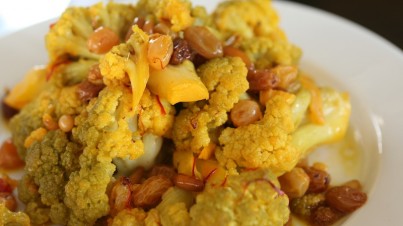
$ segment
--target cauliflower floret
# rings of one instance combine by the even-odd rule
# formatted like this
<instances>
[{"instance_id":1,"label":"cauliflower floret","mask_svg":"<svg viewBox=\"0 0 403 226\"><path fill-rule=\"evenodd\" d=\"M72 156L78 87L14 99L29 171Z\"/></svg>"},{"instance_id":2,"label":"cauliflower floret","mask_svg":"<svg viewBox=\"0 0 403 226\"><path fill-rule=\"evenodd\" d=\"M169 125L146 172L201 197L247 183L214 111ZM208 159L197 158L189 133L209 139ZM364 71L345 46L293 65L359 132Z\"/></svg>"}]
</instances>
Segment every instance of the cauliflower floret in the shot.
<instances>
[{"instance_id":1,"label":"cauliflower floret","mask_svg":"<svg viewBox=\"0 0 403 226\"><path fill-rule=\"evenodd\" d=\"M289 42L286 36L279 26L279 19L275 10L271 5L271 0L252 0L250 1L241 0L227 1L220 4L217 8L213 15L214 23L218 31L224 34L224 40L234 35L242 37L242 41L240 47L254 63L257 68L267 68L277 64L286 65L292 65L297 63L300 57L301 53L300 49Z\"/></svg>"},{"instance_id":2,"label":"cauliflower floret","mask_svg":"<svg viewBox=\"0 0 403 226\"><path fill-rule=\"evenodd\" d=\"M177 32L185 29L193 23L193 19L190 14L191 6L190 2L187 0L140 0L137 6L140 15L154 14L158 20L165 20L170 22L172 31Z\"/></svg>"},{"instance_id":3,"label":"cauliflower floret","mask_svg":"<svg viewBox=\"0 0 403 226\"><path fill-rule=\"evenodd\" d=\"M214 12L213 16L215 24L220 31L226 34L228 37L234 34L242 36L246 38L251 38L255 36L268 36L278 31L279 18L276 12L272 6L270 0L239 0L235 1L226 1L220 4Z\"/></svg>"},{"instance_id":4,"label":"cauliflower floret","mask_svg":"<svg viewBox=\"0 0 403 226\"><path fill-rule=\"evenodd\" d=\"M89 72L92 66L97 64L99 62L94 60L79 59L78 61L69 62L65 64L59 66L53 73L60 73L60 75L55 75L57 76L61 76L60 81L63 86L70 86L75 85L87 79L88 75Z\"/></svg>"},{"instance_id":5,"label":"cauliflower floret","mask_svg":"<svg viewBox=\"0 0 403 226\"><path fill-rule=\"evenodd\" d=\"M64 201L71 211L70 219L67 225L91 225L99 218L106 215L109 211L108 197L106 193L107 186L110 181L115 170L115 166L112 162L112 158L119 157L123 158L128 157L133 159L138 157L143 154L143 143L138 138L138 134L134 131L132 131L128 122L132 122L135 114L131 106L132 96L129 89L122 87L106 88L100 92L98 98L93 99L82 114L76 118L77 128L73 128L73 137L81 143L84 148L79 160L81 169L71 174L70 179L65 187L66 195Z\"/></svg>"},{"instance_id":6,"label":"cauliflower floret","mask_svg":"<svg viewBox=\"0 0 403 226\"><path fill-rule=\"evenodd\" d=\"M109 225L140 226L155 226L159 225L170 226L188 226L190 223L190 217L188 211L194 200L192 193L175 187L171 187L168 191L165 192L159 205L147 212L142 209L135 208L131 209L125 209L119 212L114 218L110 220Z\"/></svg>"},{"instance_id":7,"label":"cauliflower floret","mask_svg":"<svg viewBox=\"0 0 403 226\"><path fill-rule=\"evenodd\" d=\"M161 224L167 226L188 226L190 223L190 217L188 212L190 207L194 202L193 194L187 191L174 187L168 190L162 197L162 202L155 208L158 212Z\"/></svg>"},{"instance_id":8,"label":"cauliflower floret","mask_svg":"<svg viewBox=\"0 0 403 226\"><path fill-rule=\"evenodd\" d=\"M238 102L240 95L248 89L248 82L246 78L247 72L245 65L240 58L218 58L210 61L199 68L198 73L202 81L208 89L210 96L209 101L200 101L189 104L187 108L182 110L176 118L173 129L173 139L178 150L191 150L198 154L203 148L208 146L212 142L216 142L217 135L215 133L216 129L225 123L228 118L227 114L232 108L235 103Z\"/></svg>"},{"instance_id":9,"label":"cauliflower floret","mask_svg":"<svg viewBox=\"0 0 403 226\"><path fill-rule=\"evenodd\" d=\"M121 40L124 40L125 35L134 18L135 14L134 7L127 5L122 5L110 2L106 6L98 4L88 8L82 7L73 7L69 8L64 12L56 23L51 28L49 32L46 36L46 45L50 59L51 64L64 61L70 57L76 58L99 59L100 55L91 52L87 47L87 42L89 37L97 27L104 26L110 28L118 34Z\"/></svg>"},{"instance_id":10,"label":"cauliflower floret","mask_svg":"<svg viewBox=\"0 0 403 226\"><path fill-rule=\"evenodd\" d=\"M148 42L149 36L136 25L132 27L133 33L127 42L114 47L109 53L107 53L103 59L101 59L99 67L103 76L104 83L108 86L124 86L130 84L132 88L133 98L132 108L136 109L145 89L149 76L149 67L147 58Z\"/></svg>"},{"instance_id":11,"label":"cauliflower floret","mask_svg":"<svg viewBox=\"0 0 403 226\"><path fill-rule=\"evenodd\" d=\"M17 148L19 155L23 158L25 158L26 152L25 141L28 136L34 131L39 128L43 126L42 119L42 115L45 113L47 105L49 102L48 97L42 94L36 99L27 105L15 116L10 120L10 129L13 136L12 137L13 143ZM19 126L23 124L25 126Z\"/></svg>"},{"instance_id":12,"label":"cauliflower floret","mask_svg":"<svg viewBox=\"0 0 403 226\"><path fill-rule=\"evenodd\" d=\"M89 12L92 19L92 24L95 28L97 27L104 26L109 28L117 34L123 41L127 33L131 26L136 13L134 5L128 4L123 4L115 3L109 0L106 6L102 3L95 4L89 8Z\"/></svg>"},{"instance_id":13,"label":"cauliflower floret","mask_svg":"<svg viewBox=\"0 0 403 226\"><path fill-rule=\"evenodd\" d=\"M19 191L25 191L25 198L23 193L22 201L26 201L26 205L36 206L39 202L42 209L48 209L46 215L49 215L52 222L58 224L64 224L67 220L66 207L63 202L64 194L64 187L68 180L70 174L79 169L78 161L78 157L81 151L80 147L76 144L69 141L66 134L59 130L48 132L41 142L36 142L31 145L27 151L25 171L23 182L19 184ZM37 215L37 208L26 209L29 215ZM34 217L32 223L39 224L44 222L36 222ZM34 213L28 211L30 210L35 211ZM44 219L43 216L40 220Z\"/></svg>"},{"instance_id":14,"label":"cauliflower floret","mask_svg":"<svg viewBox=\"0 0 403 226\"><path fill-rule=\"evenodd\" d=\"M351 106L348 94L346 93L340 93L331 88L321 88L320 91L323 104L324 122L323 124L318 124L311 122L303 122L293 134L293 138L292 143L304 156L308 154L311 149L319 145L336 141L343 138L349 125L349 120L351 112Z\"/></svg>"},{"instance_id":15,"label":"cauliflower floret","mask_svg":"<svg viewBox=\"0 0 403 226\"><path fill-rule=\"evenodd\" d=\"M64 81L67 76L71 79L85 77L81 74L87 74L88 70L80 69L82 70L73 70L79 66L75 64L68 64L62 66L56 70L39 95L29 103L15 116L10 120L10 128L13 135L13 142L16 146L21 157L25 159L26 151L25 142L27 137L34 131L42 127L45 127L42 118L45 113L49 114L56 120L64 114L72 115L73 116L79 114L83 108L84 103L80 101L75 92L77 85L69 86L64 86Z\"/></svg>"},{"instance_id":16,"label":"cauliflower floret","mask_svg":"<svg viewBox=\"0 0 403 226\"><path fill-rule=\"evenodd\" d=\"M141 110L140 111L138 120L139 130L141 134L147 133L151 133L158 136L171 137L171 130L174 120L175 108L165 100L160 98L152 93L146 88L140 101Z\"/></svg>"},{"instance_id":17,"label":"cauliflower floret","mask_svg":"<svg viewBox=\"0 0 403 226\"><path fill-rule=\"evenodd\" d=\"M49 216L53 223L60 224L66 223L67 219L67 214L64 213L66 208L63 202L64 194L64 187L66 184L71 173L79 169L78 161L78 157L81 152L80 147L74 143L69 141L66 134L59 130L49 131L42 141L34 143L28 150L25 160L26 164L25 169L26 173L23 177L31 177L33 181L38 187L38 192L40 195L40 202L44 205L50 208ZM19 186L22 190L21 186L27 186L23 184Z\"/></svg>"},{"instance_id":18,"label":"cauliflower floret","mask_svg":"<svg viewBox=\"0 0 403 226\"><path fill-rule=\"evenodd\" d=\"M281 38L274 35L270 37L253 37L249 39L244 40L240 45L240 49L244 50L245 52L255 65L255 67L261 69L265 68L269 68L276 65L296 65L301 57L301 50L296 46L288 42L286 38Z\"/></svg>"},{"instance_id":19,"label":"cauliflower floret","mask_svg":"<svg viewBox=\"0 0 403 226\"><path fill-rule=\"evenodd\" d=\"M138 208L135 208L131 209L125 209L121 211L112 219L108 222L108 226L145 226L144 222L147 216L147 213L143 210Z\"/></svg>"},{"instance_id":20,"label":"cauliflower floret","mask_svg":"<svg viewBox=\"0 0 403 226\"><path fill-rule=\"evenodd\" d=\"M226 225L260 225L281 226L285 224L289 217L288 198L283 192L279 190L279 183L275 175L265 168L260 170L248 171L244 172L239 175L234 175L228 176L225 186L210 186L197 196L196 203L190 210L190 215L192 220L190 225L195 226Z\"/></svg>"},{"instance_id":21,"label":"cauliflower floret","mask_svg":"<svg viewBox=\"0 0 403 226\"><path fill-rule=\"evenodd\" d=\"M93 28L91 25L91 18L87 8L79 7L73 7L67 9L61 16L57 23L52 26L49 32L46 36L46 45L51 62L59 62L66 59L68 56L77 57L81 57L93 59L98 59L100 56L89 51L87 47L87 39L93 33Z\"/></svg>"},{"instance_id":22,"label":"cauliflower floret","mask_svg":"<svg viewBox=\"0 0 403 226\"><path fill-rule=\"evenodd\" d=\"M204 7L200 6L195 6L194 8L193 6L191 13L192 17L194 17L194 21L193 25L196 26L204 26L213 27L213 20L212 18Z\"/></svg>"},{"instance_id":23,"label":"cauliflower floret","mask_svg":"<svg viewBox=\"0 0 403 226\"><path fill-rule=\"evenodd\" d=\"M220 164L225 166L231 170L236 166L248 168L268 168L278 175L290 170L293 168L300 158L301 154L298 149L292 147L292 139L291 135L294 130L294 124L292 115L291 106L295 98L295 95L280 91L275 91L274 96L267 102L265 114L262 120L252 124L235 128L227 128L223 130L219 138L220 146L216 151L216 157ZM236 165L233 164L235 161Z\"/></svg>"},{"instance_id":24,"label":"cauliflower floret","mask_svg":"<svg viewBox=\"0 0 403 226\"><path fill-rule=\"evenodd\" d=\"M38 225L42 225L48 223L49 221L49 209L48 207L44 207L40 202L40 200L36 200L38 201L31 202L26 205L25 210L25 211L28 215L31 221Z\"/></svg>"},{"instance_id":25,"label":"cauliflower floret","mask_svg":"<svg viewBox=\"0 0 403 226\"><path fill-rule=\"evenodd\" d=\"M136 127L132 130L136 130L141 137L144 145L144 154L133 160L126 158L115 158L113 161L117 167L120 175L129 175L135 168L140 166L149 169L154 163L163 143L163 137L171 137L171 131L174 120L175 108L170 104L154 95L146 88L145 91L140 101L140 109L137 120L128 123Z\"/></svg>"},{"instance_id":26,"label":"cauliflower floret","mask_svg":"<svg viewBox=\"0 0 403 226\"><path fill-rule=\"evenodd\" d=\"M16 213L9 210L5 205L5 203L0 203L0 225L10 225L27 226L31 226L29 217L25 213L19 212Z\"/></svg>"}]
</instances>

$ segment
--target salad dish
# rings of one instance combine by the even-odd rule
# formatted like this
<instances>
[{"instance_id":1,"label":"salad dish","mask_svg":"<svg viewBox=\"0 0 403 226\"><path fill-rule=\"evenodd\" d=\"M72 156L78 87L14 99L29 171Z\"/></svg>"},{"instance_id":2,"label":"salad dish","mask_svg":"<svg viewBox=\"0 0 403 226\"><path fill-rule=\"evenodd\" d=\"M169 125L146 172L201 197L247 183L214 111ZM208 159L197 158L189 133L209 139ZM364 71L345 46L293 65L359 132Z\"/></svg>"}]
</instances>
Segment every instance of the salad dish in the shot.
<instances>
[{"instance_id":1,"label":"salad dish","mask_svg":"<svg viewBox=\"0 0 403 226\"><path fill-rule=\"evenodd\" d=\"M333 180L326 162L310 161L310 156L319 148L331 144L346 144L357 153L360 149L351 131L350 116L354 108L349 93L335 87L324 85L316 80L319 75L308 74L299 66L303 51L289 40L280 26L279 15L269 0L234 0L222 2L211 12L186 0L172 0L154 1L141 0L136 4L100 3L87 7L70 7L50 26L45 37L45 45L48 56L46 65L33 67L22 80L6 91L2 103L2 111L11 135L3 141L0 152L0 225L41 225L45 224L72 225L292 225L299 221L314 225L333 225L361 207L372 197L366 195L367 188L357 179ZM16 180L8 176L10 171L22 169L22 177ZM20 211L17 206L17 200L24 204Z\"/></svg>"}]
</instances>

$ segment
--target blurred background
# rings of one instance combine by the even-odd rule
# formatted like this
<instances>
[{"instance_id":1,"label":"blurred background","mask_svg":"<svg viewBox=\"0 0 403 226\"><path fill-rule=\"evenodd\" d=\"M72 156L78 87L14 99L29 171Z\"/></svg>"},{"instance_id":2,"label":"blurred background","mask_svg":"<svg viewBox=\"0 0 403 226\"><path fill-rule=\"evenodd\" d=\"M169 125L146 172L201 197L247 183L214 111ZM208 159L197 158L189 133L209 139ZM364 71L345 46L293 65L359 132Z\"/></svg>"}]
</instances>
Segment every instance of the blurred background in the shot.
<instances>
[{"instance_id":1,"label":"blurred background","mask_svg":"<svg viewBox=\"0 0 403 226\"><path fill-rule=\"evenodd\" d=\"M341 16L357 23L379 34L393 43L401 49L403 49L403 0L277 0L280 1L288 1L297 2L315 7ZM37 0L33 1L29 0L0 0L0 37L28 26L56 17L61 14L66 7L70 4L84 4L89 1L94 0Z\"/></svg>"},{"instance_id":2,"label":"blurred background","mask_svg":"<svg viewBox=\"0 0 403 226\"><path fill-rule=\"evenodd\" d=\"M396 45L402 50L403 48L403 0L285 0L287 1L296 2L315 7L338 15L348 19L357 23L377 33Z\"/></svg>"}]
</instances>

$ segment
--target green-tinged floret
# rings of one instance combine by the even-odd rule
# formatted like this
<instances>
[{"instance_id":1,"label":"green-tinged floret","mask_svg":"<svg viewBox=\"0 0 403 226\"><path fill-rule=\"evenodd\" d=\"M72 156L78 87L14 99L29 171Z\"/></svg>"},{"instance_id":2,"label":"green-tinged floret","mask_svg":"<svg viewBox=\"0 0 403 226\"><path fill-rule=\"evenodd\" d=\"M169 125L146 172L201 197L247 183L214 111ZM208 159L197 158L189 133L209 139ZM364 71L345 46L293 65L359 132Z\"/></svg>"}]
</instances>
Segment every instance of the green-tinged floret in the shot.
<instances>
[{"instance_id":1,"label":"green-tinged floret","mask_svg":"<svg viewBox=\"0 0 403 226\"><path fill-rule=\"evenodd\" d=\"M35 130L45 126L42 119L45 113L50 115L57 122L58 118L65 114L73 116L79 114L83 108L83 103L76 94L77 85L65 86L64 79L80 81L82 77L86 76L88 72L88 62L82 62L86 66L76 65L80 63L62 65L55 71L51 79L47 83L39 95L29 103L15 116L10 120L10 128L13 135L13 141L16 146L21 157L25 158L27 145L24 145L26 138Z\"/></svg>"},{"instance_id":2,"label":"green-tinged floret","mask_svg":"<svg viewBox=\"0 0 403 226\"><path fill-rule=\"evenodd\" d=\"M260 225L281 226L285 224L289 217L289 212L288 205L289 201L287 196L279 190L279 184L275 175L268 170L260 169L261 170L248 171L244 172L239 175L232 175L228 177L225 186L215 186L207 187L206 190L198 195L196 200L196 204L191 207L190 214L192 220L190 225L195 226L224 225Z\"/></svg>"},{"instance_id":3,"label":"green-tinged floret","mask_svg":"<svg viewBox=\"0 0 403 226\"><path fill-rule=\"evenodd\" d=\"M212 60L198 68L198 74L209 92L210 97L208 101L199 101L188 105L187 108L182 110L176 118L173 129L173 139L178 150L191 150L196 153L198 153L212 142L216 142L217 138L215 130L226 122L228 118L227 114L232 108L234 104L238 102L240 95L248 89L248 82L246 78L247 70L241 59L237 58L221 58Z\"/></svg>"},{"instance_id":4,"label":"green-tinged floret","mask_svg":"<svg viewBox=\"0 0 403 226\"><path fill-rule=\"evenodd\" d=\"M10 130L13 135L12 137L14 145L16 146L19 154L22 158L25 158L26 152L26 148L24 145L25 140L31 133L33 131L42 126L43 126L42 120L42 116L46 110L46 104L49 100L45 100L43 93L35 100L26 106L15 116L10 120ZM25 126L19 126L23 124Z\"/></svg>"},{"instance_id":5,"label":"green-tinged floret","mask_svg":"<svg viewBox=\"0 0 403 226\"><path fill-rule=\"evenodd\" d=\"M48 223L49 223L50 219L49 214L50 210L49 207L43 205L40 201L41 200L36 200L38 201L28 203L25 208L25 211L29 217L32 223L38 225L42 225Z\"/></svg>"},{"instance_id":6,"label":"green-tinged floret","mask_svg":"<svg viewBox=\"0 0 403 226\"><path fill-rule=\"evenodd\" d=\"M19 187L22 192L20 195L21 200L26 202L27 206L31 206L26 210L29 215L38 215L38 208L41 209L45 216L49 215L52 223L63 224L67 222L67 209L63 203L64 195L64 188L71 173L79 169L78 159L81 149L77 144L69 141L66 134L58 129L47 133L41 142L36 142L31 145L27 151L25 171L27 172L22 182ZM38 223L37 218L32 218L33 223L38 224L42 223L44 217L40 217ZM41 206L35 209L36 206Z\"/></svg>"},{"instance_id":7,"label":"green-tinged floret","mask_svg":"<svg viewBox=\"0 0 403 226\"><path fill-rule=\"evenodd\" d=\"M298 216L307 219L311 216L312 212L318 207L325 204L325 194L323 193L310 193L298 198L293 199L290 204L290 208L292 212L293 213Z\"/></svg>"},{"instance_id":8,"label":"green-tinged floret","mask_svg":"<svg viewBox=\"0 0 403 226\"><path fill-rule=\"evenodd\" d=\"M64 65L59 69L56 71L60 71L61 83L62 81L63 86L71 86L79 83L87 79L87 77L91 67L97 64L98 62L94 60L90 60L80 59L81 60L71 62Z\"/></svg>"}]
</instances>

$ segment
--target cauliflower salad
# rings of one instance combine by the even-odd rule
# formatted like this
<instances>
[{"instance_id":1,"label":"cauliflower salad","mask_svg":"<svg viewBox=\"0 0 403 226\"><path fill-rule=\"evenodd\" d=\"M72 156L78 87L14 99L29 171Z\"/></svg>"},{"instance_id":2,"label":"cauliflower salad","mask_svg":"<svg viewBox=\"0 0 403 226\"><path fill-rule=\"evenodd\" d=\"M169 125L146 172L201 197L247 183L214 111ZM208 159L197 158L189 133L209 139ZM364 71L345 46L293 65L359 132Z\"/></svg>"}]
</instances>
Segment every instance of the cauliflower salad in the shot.
<instances>
[{"instance_id":1,"label":"cauliflower salad","mask_svg":"<svg viewBox=\"0 0 403 226\"><path fill-rule=\"evenodd\" d=\"M100 3L87 7L69 7L50 28L45 38L49 61L46 66L36 67L29 71L21 82L7 92L2 102L4 115L9 117L10 139L3 142L0 152L0 225L112 225L175 225L264 225L275 226L292 225L292 215L313 225L330 225L362 206L367 198L359 181L353 180L337 186L330 183L330 176L323 164L308 165L306 158L315 147L343 139L349 124L351 109L349 95L329 87L320 87L297 67L302 51L290 42L279 26L279 18L270 0L231 0L223 2L211 13L187 0L141 0L136 4ZM8 177L7 171L23 168L23 176L18 182ZM17 211L17 199L24 204L23 211Z\"/></svg>"}]
</instances>

